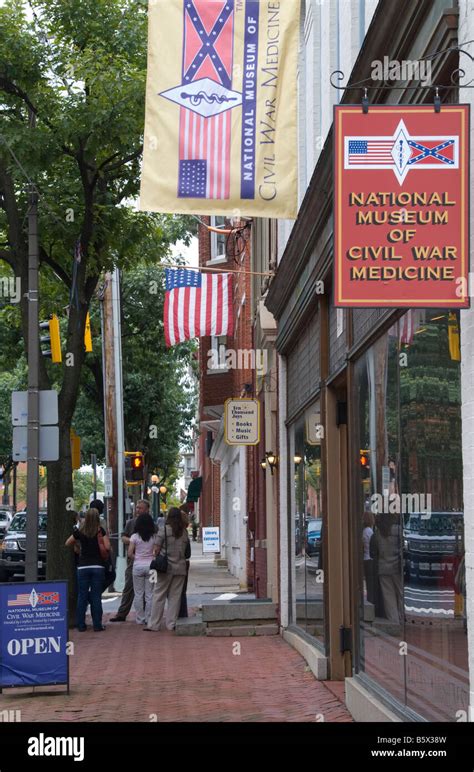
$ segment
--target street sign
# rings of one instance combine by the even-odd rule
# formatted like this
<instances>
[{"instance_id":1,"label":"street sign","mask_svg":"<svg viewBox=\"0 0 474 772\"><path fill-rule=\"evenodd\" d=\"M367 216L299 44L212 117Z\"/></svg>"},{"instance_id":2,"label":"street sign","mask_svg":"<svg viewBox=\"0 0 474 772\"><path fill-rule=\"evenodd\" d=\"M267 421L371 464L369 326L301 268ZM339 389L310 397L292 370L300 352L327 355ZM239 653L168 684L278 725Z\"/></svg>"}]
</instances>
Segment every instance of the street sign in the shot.
<instances>
[{"instance_id":1,"label":"street sign","mask_svg":"<svg viewBox=\"0 0 474 772\"><path fill-rule=\"evenodd\" d=\"M106 467L104 471L104 497L109 498L113 497L113 471L111 467Z\"/></svg>"},{"instance_id":2,"label":"street sign","mask_svg":"<svg viewBox=\"0 0 474 772\"><path fill-rule=\"evenodd\" d=\"M41 426L39 434L39 461L44 462L55 461L59 460L59 427L55 426ZM27 427L15 426L13 429L13 461L28 461Z\"/></svg>"},{"instance_id":3,"label":"street sign","mask_svg":"<svg viewBox=\"0 0 474 772\"><path fill-rule=\"evenodd\" d=\"M42 390L39 392L40 398L40 425L56 425L58 422L58 393L54 390ZM28 412L28 391L12 391L12 426L27 426Z\"/></svg>"},{"instance_id":4,"label":"street sign","mask_svg":"<svg viewBox=\"0 0 474 772\"><path fill-rule=\"evenodd\" d=\"M220 552L220 531L219 527L202 527L202 547L203 553L216 553Z\"/></svg>"},{"instance_id":5,"label":"street sign","mask_svg":"<svg viewBox=\"0 0 474 772\"><path fill-rule=\"evenodd\" d=\"M257 445L260 440L260 404L258 400L247 398L240 399L229 399L225 401L224 414L224 430L225 442L229 445Z\"/></svg>"}]
</instances>

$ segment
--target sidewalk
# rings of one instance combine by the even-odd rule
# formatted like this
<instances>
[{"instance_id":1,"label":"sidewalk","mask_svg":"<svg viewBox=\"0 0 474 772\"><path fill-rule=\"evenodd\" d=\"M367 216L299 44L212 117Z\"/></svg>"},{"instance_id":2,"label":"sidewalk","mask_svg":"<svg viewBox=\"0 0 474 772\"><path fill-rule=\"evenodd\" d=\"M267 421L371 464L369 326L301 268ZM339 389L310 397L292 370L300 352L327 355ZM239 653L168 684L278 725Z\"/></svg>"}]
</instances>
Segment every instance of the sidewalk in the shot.
<instances>
[{"instance_id":1,"label":"sidewalk","mask_svg":"<svg viewBox=\"0 0 474 772\"><path fill-rule=\"evenodd\" d=\"M105 603L104 622L107 628L103 633L70 631L70 637L76 649L70 659L71 694L35 692L28 690L6 690L0 697L1 709L21 710L22 721L148 722L152 721L193 722L257 722L261 721L304 722L348 722L352 720L341 699L341 685L316 681L302 657L279 636L243 638L180 637L171 632L146 633L135 623L133 612L125 623L108 624L109 608ZM201 556L199 546L194 551L189 586L189 605L196 608L203 595L209 600L224 592L238 592L238 585L226 570L214 568L213 557Z\"/></svg>"}]
</instances>

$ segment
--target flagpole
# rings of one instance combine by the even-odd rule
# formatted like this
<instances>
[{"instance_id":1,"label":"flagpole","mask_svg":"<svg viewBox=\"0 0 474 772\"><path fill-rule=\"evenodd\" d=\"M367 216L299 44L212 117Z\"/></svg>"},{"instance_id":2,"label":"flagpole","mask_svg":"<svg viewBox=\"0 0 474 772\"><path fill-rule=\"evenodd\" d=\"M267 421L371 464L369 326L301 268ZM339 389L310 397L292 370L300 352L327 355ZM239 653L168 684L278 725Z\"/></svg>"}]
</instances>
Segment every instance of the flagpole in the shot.
<instances>
[{"instance_id":1,"label":"flagpole","mask_svg":"<svg viewBox=\"0 0 474 772\"><path fill-rule=\"evenodd\" d=\"M223 269L210 267L200 266L199 267L187 265L169 264L168 263L159 266L163 268L171 268L187 270L193 270L201 272L208 272L213 273L217 272L228 273L245 274L259 276L264 276L275 277L275 272L260 272L230 269Z\"/></svg>"}]
</instances>

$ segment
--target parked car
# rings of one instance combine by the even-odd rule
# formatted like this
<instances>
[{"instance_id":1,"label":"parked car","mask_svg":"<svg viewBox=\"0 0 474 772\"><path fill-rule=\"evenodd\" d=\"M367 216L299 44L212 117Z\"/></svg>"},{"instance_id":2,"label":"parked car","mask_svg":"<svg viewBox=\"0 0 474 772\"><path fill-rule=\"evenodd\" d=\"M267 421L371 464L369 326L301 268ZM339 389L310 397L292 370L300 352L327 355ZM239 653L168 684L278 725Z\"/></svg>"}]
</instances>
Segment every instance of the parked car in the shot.
<instances>
[{"instance_id":1,"label":"parked car","mask_svg":"<svg viewBox=\"0 0 474 772\"><path fill-rule=\"evenodd\" d=\"M4 509L0 509L0 540L4 539L6 532L12 520L12 516L9 510Z\"/></svg>"},{"instance_id":2,"label":"parked car","mask_svg":"<svg viewBox=\"0 0 474 772\"><path fill-rule=\"evenodd\" d=\"M24 578L25 570L26 542L26 523L27 515L26 511L20 511L14 515L4 539L0 546L0 582L12 581L16 578ZM40 511L38 515L38 578L45 578L46 570L47 521L47 511Z\"/></svg>"},{"instance_id":3,"label":"parked car","mask_svg":"<svg viewBox=\"0 0 474 772\"><path fill-rule=\"evenodd\" d=\"M322 519L318 518L319 519L310 519L307 524L306 537L306 554L311 557L317 556L320 558L322 546Z\"/></svg>"},{"instance_id":4,"label":"parked car","mask_svg":"<svg viewBox=\"0 0 474 772\"><path fill-rule=\"evenodd\" d=\"M413 513L406 516L403 530L404 552L404 571L406 580L416 582L436 582L441 585L452 586L454 582L454 577L460 560L464 552L464 518L462 512L433 512L428 516L424 513Z\"/></svg>"}]
</instances>

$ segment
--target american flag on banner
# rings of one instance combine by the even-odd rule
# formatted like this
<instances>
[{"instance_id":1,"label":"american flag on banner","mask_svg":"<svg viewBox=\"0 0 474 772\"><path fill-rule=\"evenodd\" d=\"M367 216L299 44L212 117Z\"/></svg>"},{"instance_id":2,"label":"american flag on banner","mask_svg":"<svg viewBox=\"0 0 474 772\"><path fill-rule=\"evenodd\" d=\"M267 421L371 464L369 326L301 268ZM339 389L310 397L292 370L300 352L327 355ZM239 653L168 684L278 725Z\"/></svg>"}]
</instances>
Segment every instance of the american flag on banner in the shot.
<instances>
[{"instance_id":1,"label":"american flag on banner","mask_svg":"<svg viewBox=\"0 0 474 772\"><path fill-rule=\"evenodd\" d=\"M19 593L17 594L8 596L7 605L8 607L23 606L30 604L30 593Z\"/></svg>"},{"instance_id":2,"label":"american flag on banner","mask_svg":"<svg viewBox=\"0 0 474 772\"><path fill-rule=\"evenodd\" d=\"M240 102L240 95L231 92L232 79L234 0L210 3L206 0L185 0L182 79L183 86L180 90L180 98L185 104L180 108L178 197L218 199L228 199L230 192L231 107Z\"/></svg>"},{"instance_id":3,"label":"american flag on banner","mask_svg":"<svg viewBox=\"0 0 474 772\"><path fill-rule=\"evenodd\" d=\"M233 335L232 287L232 275L228 273L214 274L202 274L201 272L184 269L166 269L166 289L164 309L164 320L165 340L168 347L195 337Z\"/></svg>"}]
</instances>

